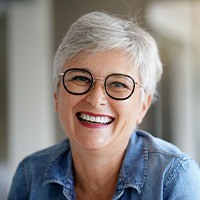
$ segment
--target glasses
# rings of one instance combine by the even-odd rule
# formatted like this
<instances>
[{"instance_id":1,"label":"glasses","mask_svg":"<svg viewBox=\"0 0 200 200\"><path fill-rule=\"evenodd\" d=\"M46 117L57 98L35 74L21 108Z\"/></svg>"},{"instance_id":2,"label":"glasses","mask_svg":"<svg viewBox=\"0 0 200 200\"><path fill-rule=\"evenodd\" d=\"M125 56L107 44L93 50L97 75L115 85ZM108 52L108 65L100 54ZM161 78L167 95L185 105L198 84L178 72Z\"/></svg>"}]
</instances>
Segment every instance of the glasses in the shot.
<instances>
[{"instance_id":1,"label":"glasses","mask_svg":"<svg viewBox=\"0 0 200 200\"><path fill-rule=\"evenodd\" d=\"M124 74L116 73L108 75L105 79L101 77L95 77L88 71L84 69L74 68L66 70L64 73L60 73L59 76L62 76L62 80L65 90L71 94L76 95L81 95L85 94L94 88L95 84L95 81L99 79L100 80L104 81L104 88L107 95L113 99L118 100L125 100L129 98L133 93L136 85L143 86L139 83L135 82L131 76Z\"/></svg>"}]
</instances>

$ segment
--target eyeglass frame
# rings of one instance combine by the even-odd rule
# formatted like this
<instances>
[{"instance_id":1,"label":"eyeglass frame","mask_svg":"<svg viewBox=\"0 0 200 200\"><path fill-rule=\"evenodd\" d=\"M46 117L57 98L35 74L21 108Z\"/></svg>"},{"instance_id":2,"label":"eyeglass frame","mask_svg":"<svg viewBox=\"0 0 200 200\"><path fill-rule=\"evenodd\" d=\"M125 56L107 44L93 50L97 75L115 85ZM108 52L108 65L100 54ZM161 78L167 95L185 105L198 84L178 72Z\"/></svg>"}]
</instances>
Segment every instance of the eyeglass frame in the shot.
<instances>
[{"instance_id":1,"label":"eyeglass frame","mask_svg":"<svg viewBox=\"0 0 200 200\"><path fill-rule=\"evenodd\" d=\"M83 95L87 93L92 90L95 86L95 81L98 79L104 81L104 89L107 95L111 98L115 100L125 100L131 97L135 90L135 86L137 85L142 88L146 91L143 85L135 81L134 80L131 76L126 74L120 73L113 73L109 75L105 78L101 77L94 77L91 72L85 69L81 68L71 68L69 69L68 69L63 72L61 72L58 76L58 77L62 76L62 82L65 89L68 93L75 95ZM111 76L113 76L114 75L122 75L131 79L134 85L133 88L131 92L127 97L123 98L118 98L114 97L108 93L107 89L106 84L107 79ZM90 87L84 92L80 93L76 93L72 92L66 87L64 78L66 73L72 70L78 70L86 72L90 75L92 79L91 82Z\"/></svg>"}]
</instances>

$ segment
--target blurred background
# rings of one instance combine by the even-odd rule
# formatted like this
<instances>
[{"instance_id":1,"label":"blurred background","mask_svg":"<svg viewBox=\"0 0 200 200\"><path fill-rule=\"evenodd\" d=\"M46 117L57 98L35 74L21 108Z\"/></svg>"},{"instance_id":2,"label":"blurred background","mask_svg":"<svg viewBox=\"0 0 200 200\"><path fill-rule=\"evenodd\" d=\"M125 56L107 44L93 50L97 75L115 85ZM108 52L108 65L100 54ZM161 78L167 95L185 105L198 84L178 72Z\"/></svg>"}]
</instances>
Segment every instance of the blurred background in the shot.
<instances>
[{"instance_id":1,"label":"blurred background","mask_svg":"<svg viewBox=\"0 0 200 200\"><path fill-rule=\"evenodd\" d=\"M10 186L12 177L19 162L27 155L56 143L64 138L64 134L59 126L53 104L52 62L54 54L62 38L69 27L79 16L87 12L98 10L103 10L118 14L125 15L136 18L139 24L147 29L154 37L158 44L162 61L164 68L164 72L162 80L159 85L159 92L158 101L151 108L140 128L147 130L156 136L171 142L176 145L183 151L195 158L200 165L200 47L200 0L101 0L97 1L91 0L0 0L0 199L5 200Z\"/></svg>"}]
</instances>

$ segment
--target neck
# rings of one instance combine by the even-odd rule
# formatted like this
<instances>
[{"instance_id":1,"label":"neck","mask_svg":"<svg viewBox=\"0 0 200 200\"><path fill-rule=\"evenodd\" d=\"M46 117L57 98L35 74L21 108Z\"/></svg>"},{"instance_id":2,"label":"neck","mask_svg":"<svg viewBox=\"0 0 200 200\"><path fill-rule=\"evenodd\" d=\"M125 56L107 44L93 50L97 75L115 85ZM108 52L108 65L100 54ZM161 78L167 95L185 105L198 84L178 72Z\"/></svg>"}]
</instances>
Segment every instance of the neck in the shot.
<instances>
[{"instance_id":1,"label":"neck","mask_svg":"<svg viewBox=\"0 0 200 200\"><path fill-rule=\"evenodd\" d=\"M77 150L72 147L72 152L75 171L75 185L77 197L79 193L83 197L84 194L91 199L99 199L98 194L102 199L102 194L105 195L105 199L111 199L116 187L118 176L121 166L126 146L114 152L112 151L99 150L95 151L83 150ZM97 198L93 198L95 194Z\"/></svg>"}]
</instances>

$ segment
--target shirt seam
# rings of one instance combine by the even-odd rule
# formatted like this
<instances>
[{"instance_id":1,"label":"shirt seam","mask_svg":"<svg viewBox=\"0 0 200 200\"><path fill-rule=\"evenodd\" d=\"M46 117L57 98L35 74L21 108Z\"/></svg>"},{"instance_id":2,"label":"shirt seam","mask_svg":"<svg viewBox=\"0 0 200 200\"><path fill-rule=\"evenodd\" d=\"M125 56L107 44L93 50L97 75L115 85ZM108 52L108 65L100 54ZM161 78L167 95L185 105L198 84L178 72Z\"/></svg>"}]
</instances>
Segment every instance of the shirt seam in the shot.
<instances>
[{"instance_id":1,"label":"shirt seam","mask_svg":"<svg viewBox=\"0 0 200 200\"><path fill-rule=\"evenodd\" d=\"M59 184L63 184L63 181L57 179L56 177L48 178L48 175L53 165L58 158L62 156L61 155L65 153L67 148L65 146L65 148L59 151L50 162L45 173L45 179L43 185L44 185L52 181L53 182L55 182Z\"/></svg>"},{"instance_id":2,"label":"shirt seam","mask_svg":"<svg viewBox=\"0 0 200 200\"><path fill-rule=\"evenodd\" d=\"M170 183L174 178L175 176L178 172L178 171L182 166L185 162L192 160L192 158L188 158L186 159L180 159L179 161L174 168L174 169L169 175L167 179L166 177L166 180L164 184L163 189L164 197L165 195L165 191L166 193L167 188Z\"/></svg>"},{"instance_id":3,"label":"shirt seam","mask_svg":"<svg viewBox=\"0 0 200 200\"><path fill-rule=\"evenodd\" d=\"M183 161L190 159L190 157L186 155L182 154L182 155L178 153L177 154L175 153L169 153L169 152L157 149L153 150L149 150L149 154L161 154L166 156L173 157L179 159Z\"/></svg>"},{"instance_id":4,"label":"shirt seam","mask_svg":"<svg viewBox=\"0 0 200 200\"><path fill-rule=\"evenodd\" d=\"M23 177L22 182L24 186L23 188L23 192L25 196L25 199L29 200L27 199L29 199L28 194L28 187L26 173L27 175L26 170L26 165L27 161L25 159L22 164L23 164L22 171L22 175Z\"/></svg>"}]
</instances>

